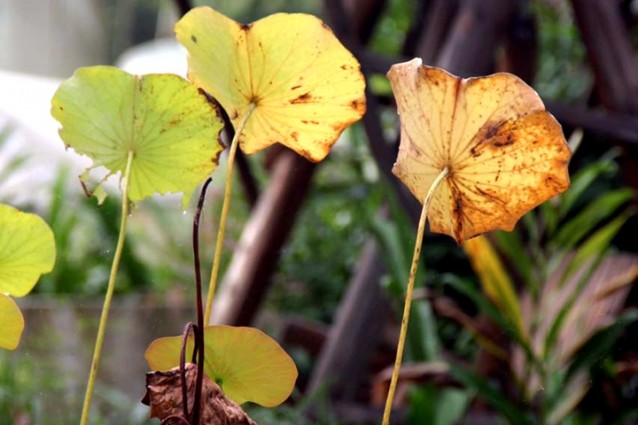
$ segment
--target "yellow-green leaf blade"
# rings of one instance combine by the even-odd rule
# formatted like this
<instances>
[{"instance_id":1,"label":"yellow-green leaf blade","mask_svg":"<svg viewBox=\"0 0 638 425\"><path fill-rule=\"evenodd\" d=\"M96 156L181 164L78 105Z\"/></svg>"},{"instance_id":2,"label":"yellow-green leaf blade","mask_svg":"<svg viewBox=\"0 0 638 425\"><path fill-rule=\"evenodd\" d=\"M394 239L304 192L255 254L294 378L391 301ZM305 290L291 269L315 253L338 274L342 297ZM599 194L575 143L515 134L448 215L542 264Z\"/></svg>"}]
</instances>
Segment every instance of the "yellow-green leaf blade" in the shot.
<instances>
[{"instance_id":1,"label":"yellow-green leaf blade","mask_svg":"<svg viewBox=\"0 0 638 425\"><path fill-rule=\"evenodd\" d=\"M168 74L154 74L138 77L112 67L100 66L78 69L72 77L61 84L52 101L52 114L62 125L60 135L64 142L78 153L89 156L94 162L94 166L105 166L111 173L124 172L129 152L133 152L134 157L131 169L130 200L137 201L156 193L162 194L183 192L185 204L194 190L215 168L218 156L222 149L218 139L223 124L215 108L198 89L187 81L177 76Z\"/></svg>"},{"instance_id":2,"label":"yellow-green leaf blade","mask_svg":"<svg viewBox=\"0 0 638 425\"><path fill-rule=\"evenodd\" d=\"M514 285L492 245L485 236L479 236L468 240L463 243L463 248L469 257L472 267L479 278L484 292L493 303L507 316L511 323L515 327L521 338L526 336L523 326L523 318L520 303Z\"/></svg>"},{"instance_id":3,"label":"yellow-green leaf blade","mask_svg":"<svg viewBox=\"0 0 638 425\"><path fill-rule=\"evenodd\" d=\"M255 109L240 135L240 146L245 153L253 153L279 142L315 162L322 160L345 128L362 117L365 110L364 82L359 63L318 17L304 14L274 14L248 25L240 24L207 7L191 10L175 26L176 38L189 50L189 78L217 99L228 113L236 128L252 104L256 104Z\"/></svg>"},{"instance_id":4,"label":"yellow-green leaf blade","mask_svg":"<svg viewBox=\"0 0 638 425\"><path fill-rule=\"evenodd\" d=\"M205 330L205 374L219 383L226 395L238 404L250 401L266 407L273 407L285 401L292 391L298 374L294 362L276 341L257 329L248 327L208 326ZM147 349L145 356L151 370L165 371L179 365L182 337L168 337L155 340ZM193 348L193 338L191 334L187 350L187 361L190 360Z\"/></svg>"},{"instance_id":5,"label":"yellow-green leaf blade","mask_svg":"<svg viewBox=\"0 0 638 425\"><path fill-rule=\"evenodd\" d=\"M4 294L0 293L0 348L11 350L16 349L19 343L24 326L24 319L18 307L13 299Z\"/></svg>"},{"instance_id":6,"label":"yellow-green leaf blade","mask_svg":"<svg viewBox=\"0 0 638 425\"><path fill-rule=\"evenodd\" d=\"M55 260L55 245L53 233L44 220L34 214L22 212L10 206L0 204L0 292L19 297L28 294L32 289L41 275L52 270Z\"/></svg>"}]
</instances>

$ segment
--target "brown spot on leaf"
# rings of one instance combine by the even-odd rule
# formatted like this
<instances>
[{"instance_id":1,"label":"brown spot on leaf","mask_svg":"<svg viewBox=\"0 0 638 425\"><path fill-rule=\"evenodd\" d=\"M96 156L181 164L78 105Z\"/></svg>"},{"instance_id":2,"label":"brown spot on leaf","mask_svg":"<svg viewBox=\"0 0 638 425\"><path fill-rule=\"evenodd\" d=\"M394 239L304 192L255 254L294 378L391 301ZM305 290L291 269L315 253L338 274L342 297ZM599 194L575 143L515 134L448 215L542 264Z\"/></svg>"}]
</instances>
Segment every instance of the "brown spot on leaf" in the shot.
<instances>
[{"instance_id":1,"label":"brown spot on leaf","mask_svg":"<svg viewBox=\"0 0 638 425\"><path fill-rule=\"evenodd\" d=\"M365 99L356 99L352 101L351 100L350 105L355 111L360 112L365 112L366 106L366 104Z\"/></svg>"},{"instance_id":2,"label":"brown spot on leaf","mask_svg":"<svg viewBox=\"0 0 638 425\"><path fill-rule=\"evenodd\" d=\"M495 136L499 131L506 123L506 121L502 120L495 123L488 125L487 129L485 132L485 139L489 139Z\"/></svg>"},{"instance_id":3,"label":"brown spot on leaf","mask_svg":"<svg viewBox=\"0 0 638 425\"><path fill-rule=\"evenodd\" d=\"M463 197L461 192L456 185L452 184L451 183L450 187L452 194L453 207L452 208L453 218L453 222L454 230L453 228L454 237L459 244L462 240L463 230L463 221L464 211Z\"/></svg>"},{"instance_id":4,"label":"brown spot on leaf","mask_svg":"<svg viewBox=\"0 0 638 425\"><path fill-rule=\"evenodd\" d=\"M290 135L290 136L293 140L298 141L298 137L299 135L297 131L293 131Z\"/></svg>"},{"instance_id":5,"label":"brown spot on leaf","mask_svg":"<svg viewBox=\"0 0 638 425\"><path fill-rule=\"evenodd\" d=\"M190 37L193 43L197 43L197 39L195 35L191 35L191 37Z\"/></svg>"},{"instance_id":6,"label":"brown spot on leaf","mask_svg":"<svg viewBox=\"0 0 638 425\"><path fill-rule=\"evenodd\" d=\"M291 86L291 90L295 90L300 88L301 87L303 86L301 84L297 84L299 85L296 85L292 87Z\"/></svg>"},{"instance_id":7,"label":"brown spot on leaf","mask_svg":"<svg viewBox=\"0 0 638 425\"><path fill-rule=\"evenodd\" d=\"M312 99L312 95L309 92L305 92L307 93L302 94L294 99L293 99L289 102L292 104L309 103Z\"/></svg>"}]
</instances>

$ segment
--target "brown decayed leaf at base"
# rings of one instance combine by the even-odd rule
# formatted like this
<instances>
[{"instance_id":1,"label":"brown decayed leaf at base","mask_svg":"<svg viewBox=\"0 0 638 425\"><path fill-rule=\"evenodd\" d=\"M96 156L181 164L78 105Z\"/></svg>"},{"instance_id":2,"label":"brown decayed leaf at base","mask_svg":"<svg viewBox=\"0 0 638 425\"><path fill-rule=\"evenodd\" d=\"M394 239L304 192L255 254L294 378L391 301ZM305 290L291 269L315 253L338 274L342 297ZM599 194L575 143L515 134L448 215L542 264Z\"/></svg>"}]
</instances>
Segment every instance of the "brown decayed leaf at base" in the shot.
<instances>
[{"instance_id":1,"label":"brown decayed leaf at base","mask_svg":"<svg viewBox=\"0 0 638 425\"><path fill-rule=\"evenodd\" d=\"M183 417L183 409L182 392L180 371L178 367L165 372L151 372L147 374L146 384L147 390L142 402L151 408L150 417L162 420L172 416L178 416ZM201 411L201 425L257 425L242 409L241 407L225 396L219 386L204 375L203 379ZM197 371L196 365L188 362L185 367L187 386L189 413L193 411L194 396ZM176 419L174 421L168 420L166 425L183 425L183 421Z\"/></svg>"},{"instance_id":2,"label":"brown decayed leaf at base","mask_svg":"<svg viewBox=\"0 0 638 425\"><path fill-rule=\"evenodd\" d=\"M523 214L552 197L566 190L570 186L567 166L571 154L559 124L545 108L538 94L518 77L504 72L484 77L463 79L438 68L423 66L419 58L409 62L393 65L388 74L396 100L401 122L401 144L393 172L421 202L436 176L447 166L449 173L436 192L431 202L428 217L432 232L450 234L459 244L464 240L495 229L511 230Z\"/></svg>"}]
</instances>

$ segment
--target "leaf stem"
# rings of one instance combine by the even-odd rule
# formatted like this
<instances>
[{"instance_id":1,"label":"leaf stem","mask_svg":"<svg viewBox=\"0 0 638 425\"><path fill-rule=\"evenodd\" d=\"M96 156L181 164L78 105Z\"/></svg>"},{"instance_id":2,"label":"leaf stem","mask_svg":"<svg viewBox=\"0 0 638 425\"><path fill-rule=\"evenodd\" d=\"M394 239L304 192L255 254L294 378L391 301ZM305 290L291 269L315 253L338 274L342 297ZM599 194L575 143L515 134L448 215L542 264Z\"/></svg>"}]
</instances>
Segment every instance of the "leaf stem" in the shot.
<instances>
[{"instance_id":1,"label":"leaf stem","mask_svg":"<svg viewBox=\"0 0 638 425\"><path fill-rule=\"evenodd\" d=\"M121 221L117 244L113 259L106 293L102 309L94 350L90 372L85 395L80 425L87 425L88 423L91 402L98 369L105 332L107 322L111 303L113 296L118 269L124 245L128 215L130 180L130 174L134 155L134 151L129 151L125 170L122 178L123 182L122 195Z\"/></svg>"},{"instance_id":2,"label":"leaf stem","mask_svg":"<svg viewBox=\"0 0 638 425\"><path fill-rule=\"evenodd\" d=\"M424 200L422 209L418 224L417 233L413 256L408 279L404 308L398 344L394 366L384 411L382 425L389 425L391 411L398 381L399 374L403 356L412 301L414 285L418 264L422 247L423 238L428 211L429 204L436 190L448 175L450 170L446 166L436 177L428 190Z\"/></svg>"},{"instance_id":3,"label":"leaf stem","mask_svg":"<svg viewBox=\"0 0 638 425\"><path fill-rule=\"evenodd\" d=\"M214 296L216 289L221 259L221 255L226 225L227 217L230 205L232 190L232 175L235 158L240 136L247 122L255 108L257 104L251 103L236 129L230 147L227 166L224 196L220 218L213 262L205 311L204 323L209 325L211 315Z\"/></svg>"},{"instance_id":4,"label":"leaf stem","mask_svg":"<svg viewBox=\"0 0 638 425\"><path fill-rule=\"evenodd\" d=\"M198 351L197 362L197 377L196 379L192 423L194 425L199 425L201 412L201 397L203 380L205 355L204 351L204 317L203 310L201 273L199 249L199 228L200 218L205 198L206 191L212 180L210 176L205 182L202 188L195 212L193 222L193 229L192 233L196 290L197 325L194 329L195 345ZM193 354L195 357L195 349Z\"/></svg>"}]
</instances>

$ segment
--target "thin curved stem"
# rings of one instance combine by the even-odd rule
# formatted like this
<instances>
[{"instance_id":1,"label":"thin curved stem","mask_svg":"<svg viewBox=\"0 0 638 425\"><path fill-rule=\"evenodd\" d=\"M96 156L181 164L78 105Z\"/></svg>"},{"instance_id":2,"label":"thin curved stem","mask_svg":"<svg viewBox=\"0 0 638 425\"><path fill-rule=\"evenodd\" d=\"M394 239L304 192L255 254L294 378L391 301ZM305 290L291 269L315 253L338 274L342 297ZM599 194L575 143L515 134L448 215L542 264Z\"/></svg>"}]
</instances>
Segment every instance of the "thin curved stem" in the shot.
<instances>
[{"instance_id":1,"label":"thin curved stem","mask_svg":"<svg viewBox=\"0 0 638 425\"><path fill-rule=\"evenodd\" d=\"M228 158L224 196L217 235L216 244L206 305L204 323L209 325L212 312L212 306L217 284L218 277L221 259L221 255L226 225L226 221L230 205L232 190L232 174L235 157L238 146L239 138L248 120L257 105L251 103L248 109L235 130L235 134L231 142Z\"/></svg>"},{"instance_id":2,"label":"thin curved stem","mask_svg":"<svg viewBox=\"0 0 638 425\"><path fill-rule=\"evenodd\" d=\"M198 353L197 362L197 373L195 389L192 425L199 425L201 411L201 395L203 382L205 354L204 351L204 316L203 311L201 271L199 249L199 226L201 214L204 203L206 191L212 180L209 176L203 185L195 212L193 222L193 230L192 234L193 244L194 263L196 290L197 325L194 329L195 348L193 354Z\"/></svg>"},{"instance_id":3,"label":"thin curved stem","mask_svg":"<svg viewBox=\"0 0 638 425\"><path fill-rule=\"evenodd\" d=\"M180 360L179 365L182 396L183 412L183 418L189 418L188 405L188 396L185 367L186 361L185 361L187 345L189 335L192 330L194 334L197 326L192 322L188 322L185 327L183 333L182 345L180 353ZM197 350L197 348L194 348L194 354Z\"/></svg>"},{"instance_id":4,"label":"thin curved stem","mask_svg":"<svg viewBox=\"0 0 638 425\"><path fill-rule=\"evenodd\" d=\"M425 197L418 225L415 246L407 285L406 294L399 338L395 361L389 389L384 410L382 425L389 425L391 411L396 390L406 339L415 279L422 246L429 205L432 198L436 190L448 175L450 170L446 166L434 180Z\"/></svg>"},{"instance_id":5,"label":"thin curved stem","mask_svg":"<svg viewBox=\"0 0 638 425\"><path fill-rule=\"evenodd\" d=\"M123 250L126 234L126 230L128 215L130 180L130 174L134 155L134 151L129 151L125 170L122 177L123 184L122 193L121 223L116 248L113 259L106 293L102 309L94 351L82 412L80 425L87 425L88 423L91 402L98 369L104 337L107 322L111 303L113 296L118 269Z\"/></svg>"}]
</instances>

